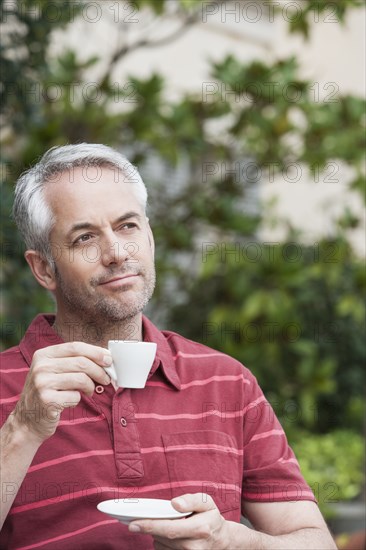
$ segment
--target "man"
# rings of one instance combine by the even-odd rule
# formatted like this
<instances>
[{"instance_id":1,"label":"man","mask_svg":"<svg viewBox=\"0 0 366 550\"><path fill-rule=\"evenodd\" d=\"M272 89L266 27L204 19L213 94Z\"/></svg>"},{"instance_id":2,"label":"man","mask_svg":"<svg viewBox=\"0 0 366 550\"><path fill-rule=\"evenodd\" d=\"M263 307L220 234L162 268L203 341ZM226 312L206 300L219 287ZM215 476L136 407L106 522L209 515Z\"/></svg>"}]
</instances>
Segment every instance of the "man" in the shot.
<instances>
[{"instance_id":1,"label":"man","mask_svg":"<svg viewBox=\"0 0 366 550\"><path fill-rule=\"evenodd\" d=\"M56 315L38 315L18 346L1 354L2 413L1 452L3 529L0 538L0 548L105 549L258 549L331 549L335 547L310 490L302 478L297 463L280 426L251 373L234 359L168 331L160 332L141 312L151 297L155 282L153 236L145 212L147 192L138 172L118 152L99 144L83 144L52 148L39 163L18 180L13 213L27 246L25 257L36 280L54 296L57 307ZM107 341L115 339L156 341L157 353L145 389L114 389L104 368L112 363ZM134 521L128 527L99 512L95 506L103 500L128 497L136 499L145 497L171 499L176 510L194 512L187 519ZM249 518L255 530L240 524L240 512Z\"/></svg>"}]
</instances>

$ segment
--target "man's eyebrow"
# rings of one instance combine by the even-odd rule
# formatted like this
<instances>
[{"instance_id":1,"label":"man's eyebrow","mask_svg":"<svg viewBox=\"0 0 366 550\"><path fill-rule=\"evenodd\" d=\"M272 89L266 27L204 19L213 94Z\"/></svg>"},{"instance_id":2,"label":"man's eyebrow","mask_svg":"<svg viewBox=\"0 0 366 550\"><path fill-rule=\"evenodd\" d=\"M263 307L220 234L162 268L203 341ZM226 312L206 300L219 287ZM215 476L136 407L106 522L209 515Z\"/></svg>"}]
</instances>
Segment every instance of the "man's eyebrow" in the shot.
<instances>
[{"instance_id":1,"label":"man's eyebrow","mask_svg":"<svg viewBox=\"0 0 366 550\"><path fill-rule=\"evenodd\" d=\"M94 229L98 227L92 223L86 222L81 222L73 225L69 231L68 230L67 237L70 238L74 232L81 230ZM142 216L138 213L133 211L129 211L118 218L113 222L113 225L123 222L129 219L134 218L141 222Z\"/></svg>"},{"instance_id":2,"label":"man's eyebrow","mask_svg":"<svg viewBox=\"0 0 366 550\"><path fill-rule=\"evenodd\" d=\"M134 218L141 222L142 221L142 217L141 214L138 213L133 211L129 211L118 218L113 222L113 225L120 223L129 219Z\"/></svg>"}]
</instances>

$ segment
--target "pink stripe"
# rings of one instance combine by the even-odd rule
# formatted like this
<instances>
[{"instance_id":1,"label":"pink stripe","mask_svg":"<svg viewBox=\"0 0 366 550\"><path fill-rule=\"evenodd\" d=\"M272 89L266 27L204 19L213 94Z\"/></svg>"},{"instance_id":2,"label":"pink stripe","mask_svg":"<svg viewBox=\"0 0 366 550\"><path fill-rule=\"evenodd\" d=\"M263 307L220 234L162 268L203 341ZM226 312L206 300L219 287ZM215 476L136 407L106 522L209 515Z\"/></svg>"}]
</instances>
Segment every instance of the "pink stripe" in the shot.
<instances>
[{"instance_id":1,"label":"pink stripe","mask_svg":"<svg viewBox=\"0 0 366 550\"><path fill-rule=\"evenodd\" d=\"M289 463L293 463L297 465L298 465L298 463L296 459L295 458L291 458L289 459L280 459L278 462L282 464Z\"/></svg>"},{"instance_id":2,"label":"pink stripe","mask_svg":"<svg viewBox=\"0 0 366 550\"><path fill-rule=\"evenodd\" d=\"M214 409L205 412L192 414L188 413L177 414L171 415L162 415L155 413L136 413L135 416L136 419L141 419L145 418L150 419L152 418L160 420L190 419L194 419L201 418L209 416L223 416L226 418L234 418L242 416L242 411L224 412L219 411Z\"/></svg>"},{"instance_id":3,"label":"pink stripe","mask_svg":"<svg viewBox=\"0 0 366 550\"><path fill-rule=\"evenodd\" d=\"M57 504L64 502L68 500L75 500L84 496L101 492L105 492L116 491L115 487L97 487L86 490L73 492L43 500L19 506L15 506L10 510L9 514L14 514L24 512L33 509L41 508L42 507ZM131 493L131 487L130 490Z\"/></svg>"},{"instance_id":4,"label":"pink stripe","mask_svg":"<svg viewBox=\"0 0 366 550\"><path fill-rule=\"evenodd\" d=\"M204 450L209 449L221 451L226 452L231 452L238 455L242 455L243 451L239 449L211 444L203 445L172 445L167 447L166 451L177 450ZM157 452L165 452L165 448L157 446L156 447L144 448L141 449L141 453L145 454Z\"/></svg>"},{"instance_id":5,"label":"pink stripe","mask_svg":"<svg viewBox=\"0 0 366 550\"><path fill-rule=\"evenodd\" d=\"M59 464L65 462L82 458L93 456L100 456L109 455L113 454L113 450L95 450L81 453L71 454L60 458L47 461L31 466L28 470L28 472L32 472L51 466Z\"/></svg>"},{"instance_id":6,"label":"pink stripe","mask_svg":"<svg viewBox=\"0 0 366 550\"><path fill-rule=\"evenodd\" d=\"M105 416L103 415L104 414L93 417L87 418L80 418L69 420L61 420L58 425L61 426L71 425L75 425L90 422L95 422L103 420L105 420Z\"/></svg>"},{"instance_id":7,"label":"pink stripe","mask_svg":"<svg viewBox=\"0 0 366 550\"><path fill-rule=\"evenodd\" d=\"M167 387L167 384L162 382L154 381L147 381L146 386L160 387L165 388Z\"/></svg>"},{"instance_id":8,"label":"pink stripe","mask_svg":"<svg viewBox=\"0 0 366 550\"><path fill-rule=\"evenodd\" d=\"M286 491L261 494L255 493L243 492L243 498L253 499L258 500L270 500L279 499L284 500L294 497L299 498L305 497L309 497L314 501L314 496L312 492L307 490L299 489L299 491Z\"/></svg>"},{"instance_id":9,"label":"pink stripe","mask_svg":"<svg viewBox=\"0 0 366 550\"><path fill-rule=\"evenodd\" d=\"M161 447L157 446L155 447L145 448L141 448L141 454L145 454L157 452L163 452L165 451L164 447Z\"/></svg>"},{"instance_id":10,"label":"pink stripe","mask_svg":"<svg viewBox=\"0 0 366 550\"><path fill-rule=\"evenodd\" d=\"M167 447L166 451L177 450L191 450L195 451L206 450L208 449L231 453L239 455L243 455L243 450L237 449L231 447L212 444L198 444L194 445L171 445Z\"/></svg>"},{"instance_id":11,"label":"pink stripe","mask_svg":"<svg viewBox=\"0 0 366 550\"><path fill-rule=\"evenodd\" d=\"M19 372L29 372L29 367L25 367L25 368L5 369L0 369L0 373L4 373L4 374L8 373Z\"/></svg>"},{"instance_id":12,"label":"pink stripe","mask_svg":"<svg viewBox=\"0 0 366 550\"><path fill-rule=\"evenodd\" d=\"M18 401L20 397L20 394L17 395L9 398L6 398L0 399L0 404L8 403Z\"/></svg>"},{"instance_id":13,"label":"pink stripe","mask_svg":"<svg viewBox=\"0 0 366 550\"><path fill-rule=\"evenodd\" d=\"M96 487L85 490L69 493L59 496L11 508L9 515L24 512L33 509L35 509L64 502L68 500L74 500L93 494L107 492L111 492L115 494L119 494L123 492L131 495L132 489L130 485L129 487L118 488L114 487ZM204 480L193 480L161 483L142 487L135 487L136 491L135 497L136 497L137 492L143 493L161 490L170 490L171 488L192 487L201 487L205 483L209 485L213 483L210 481ZM240 487L234 484L225 484L225 488L234 490L240 493Z\"/></svg>"},{"instance_id":14,"label":"pink stripe","mask_svg":"<svg viewBox=\"0 0 366 550\"><path fill-rule=\"evenodd\" d=\"M202 386L210 383L214 381L233 381L242 380L244 384L250 384L250 380L243 379L243 377L240 373L239 375L221 375L213 376L209 378L201 380L195 380L185 384L182 384L181 387L183 389L194 386Z\"/></svg>"},{"instance_id":15,"label":"pink stripe","mask_svg":"<svg viewBox=\"0 0 366 550\"><path fill-rule=\"evenodd\" d=\"M118 523L118 520L114 519L109 520L105 520L71 532L52 538L36 543L27 546L19 547L18 550L29 550L54 542L75 536L79 534L84 533L90 530L94 529L103 525Z\"/></svg>"},{"instance_id":16,"label":"pink stripe","mask_svg":"<svg viewBox=\"0 0 366 550\"><path fill-rule=\"evenodd\" d=\"M213 376L209 378L200 380L196 380L189 382L185 384L181 384L181 389L186 389L193 386L203 386L210 383L214 381L233 381L242 380L243 383L249 385L251 384L249 380L243 378L241 374L237 375L221 375ZM148 381L146 385L149 386L161 387L166 388L166 384L162 382L152 381Z\"/></svg>"},{"instance_id":17,"label":"pink stripe","mask_svg":"<svg viewBox=\"0 0 366 550\"><path fill-rule=\"evenodd\" d=\"M175 361L178 357L189 358L202 358L218 356L224 356L224 354L219 352L215 353L197 354L191 354L178 351L177 353L173 358Z\"/></svg>"},{"instance_id":18,"label":"pink stripe","mask_svg":"<svg viewBox=\"0 0 366 550\"><path fill-rule=\"evenodd\" d=\"M282 429L274 429L272 430L254 435L251 439L249 443L253 441L269 437L275 435L285 435Z\"/></svg>"},{"instance_id":19,"label":"pink stripe","mask_svg":"<svg viewBox=\"0 0 366 550\"><path fill-rule=\"evenodd\" d=\"M244 414L248 411L247 410L254 407L258 404L262 402L266 401L266 398L262 395L254 401L247 405L243 410L243 414Z\"/></svg>"}]
</instances>

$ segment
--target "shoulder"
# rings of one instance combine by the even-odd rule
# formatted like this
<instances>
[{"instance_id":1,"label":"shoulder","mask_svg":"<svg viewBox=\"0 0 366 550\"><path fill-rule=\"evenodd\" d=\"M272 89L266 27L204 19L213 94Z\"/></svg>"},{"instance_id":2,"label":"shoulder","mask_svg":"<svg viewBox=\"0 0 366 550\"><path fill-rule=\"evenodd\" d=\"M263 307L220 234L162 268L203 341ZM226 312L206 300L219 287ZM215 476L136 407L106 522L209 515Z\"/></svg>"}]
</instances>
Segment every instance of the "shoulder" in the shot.
<instances>
[{"instance_id":1,"label":"shoulder","mask_svg":"<svg viewBox=\"0 0 366 550\"><path fill-rule=\"evenodd\" d=\"M196 368L213 370L217 370L224 373L229 374L239 375L256 383L256 379L249 369L236 359L227 354L198 342L189 339L173 331L164 330L163 333L172 351L173 355L177 361L177 366L179 363L194 363Z\"/></svg>"}]
</instances>

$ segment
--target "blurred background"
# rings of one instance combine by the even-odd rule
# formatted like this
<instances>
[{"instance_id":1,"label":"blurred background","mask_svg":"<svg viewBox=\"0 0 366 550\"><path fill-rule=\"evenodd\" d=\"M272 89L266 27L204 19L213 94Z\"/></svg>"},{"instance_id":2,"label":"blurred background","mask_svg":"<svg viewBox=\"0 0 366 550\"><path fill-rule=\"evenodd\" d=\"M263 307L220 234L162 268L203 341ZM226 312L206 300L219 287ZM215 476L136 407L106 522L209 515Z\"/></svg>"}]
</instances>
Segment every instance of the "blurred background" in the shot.
<instances>
[{"instance_id":1,"label":"blurred background","mask_svg":"<svg viewBox=\"0 0 366 550\"><path fill-rule=\"evenodd\" d=\"M350 533L365 529L364 438L365 342L365 242L364 189L365 103L365 2L354 0L201 1L197 0L72 1L2 0L1 92L2 262L1 347L16 345L35 314L54 310L52 300L34 281L23 257L24 249L10 215L14 185L18 176L52 146L85 141L109 144L123 153L139 168L149 191L149 215L157 244L158 287L146 313L159 327L173 330L236 357L254 373L282 423L308 480L341 548L350 547Z\"/></svg>"}]
</instances>

